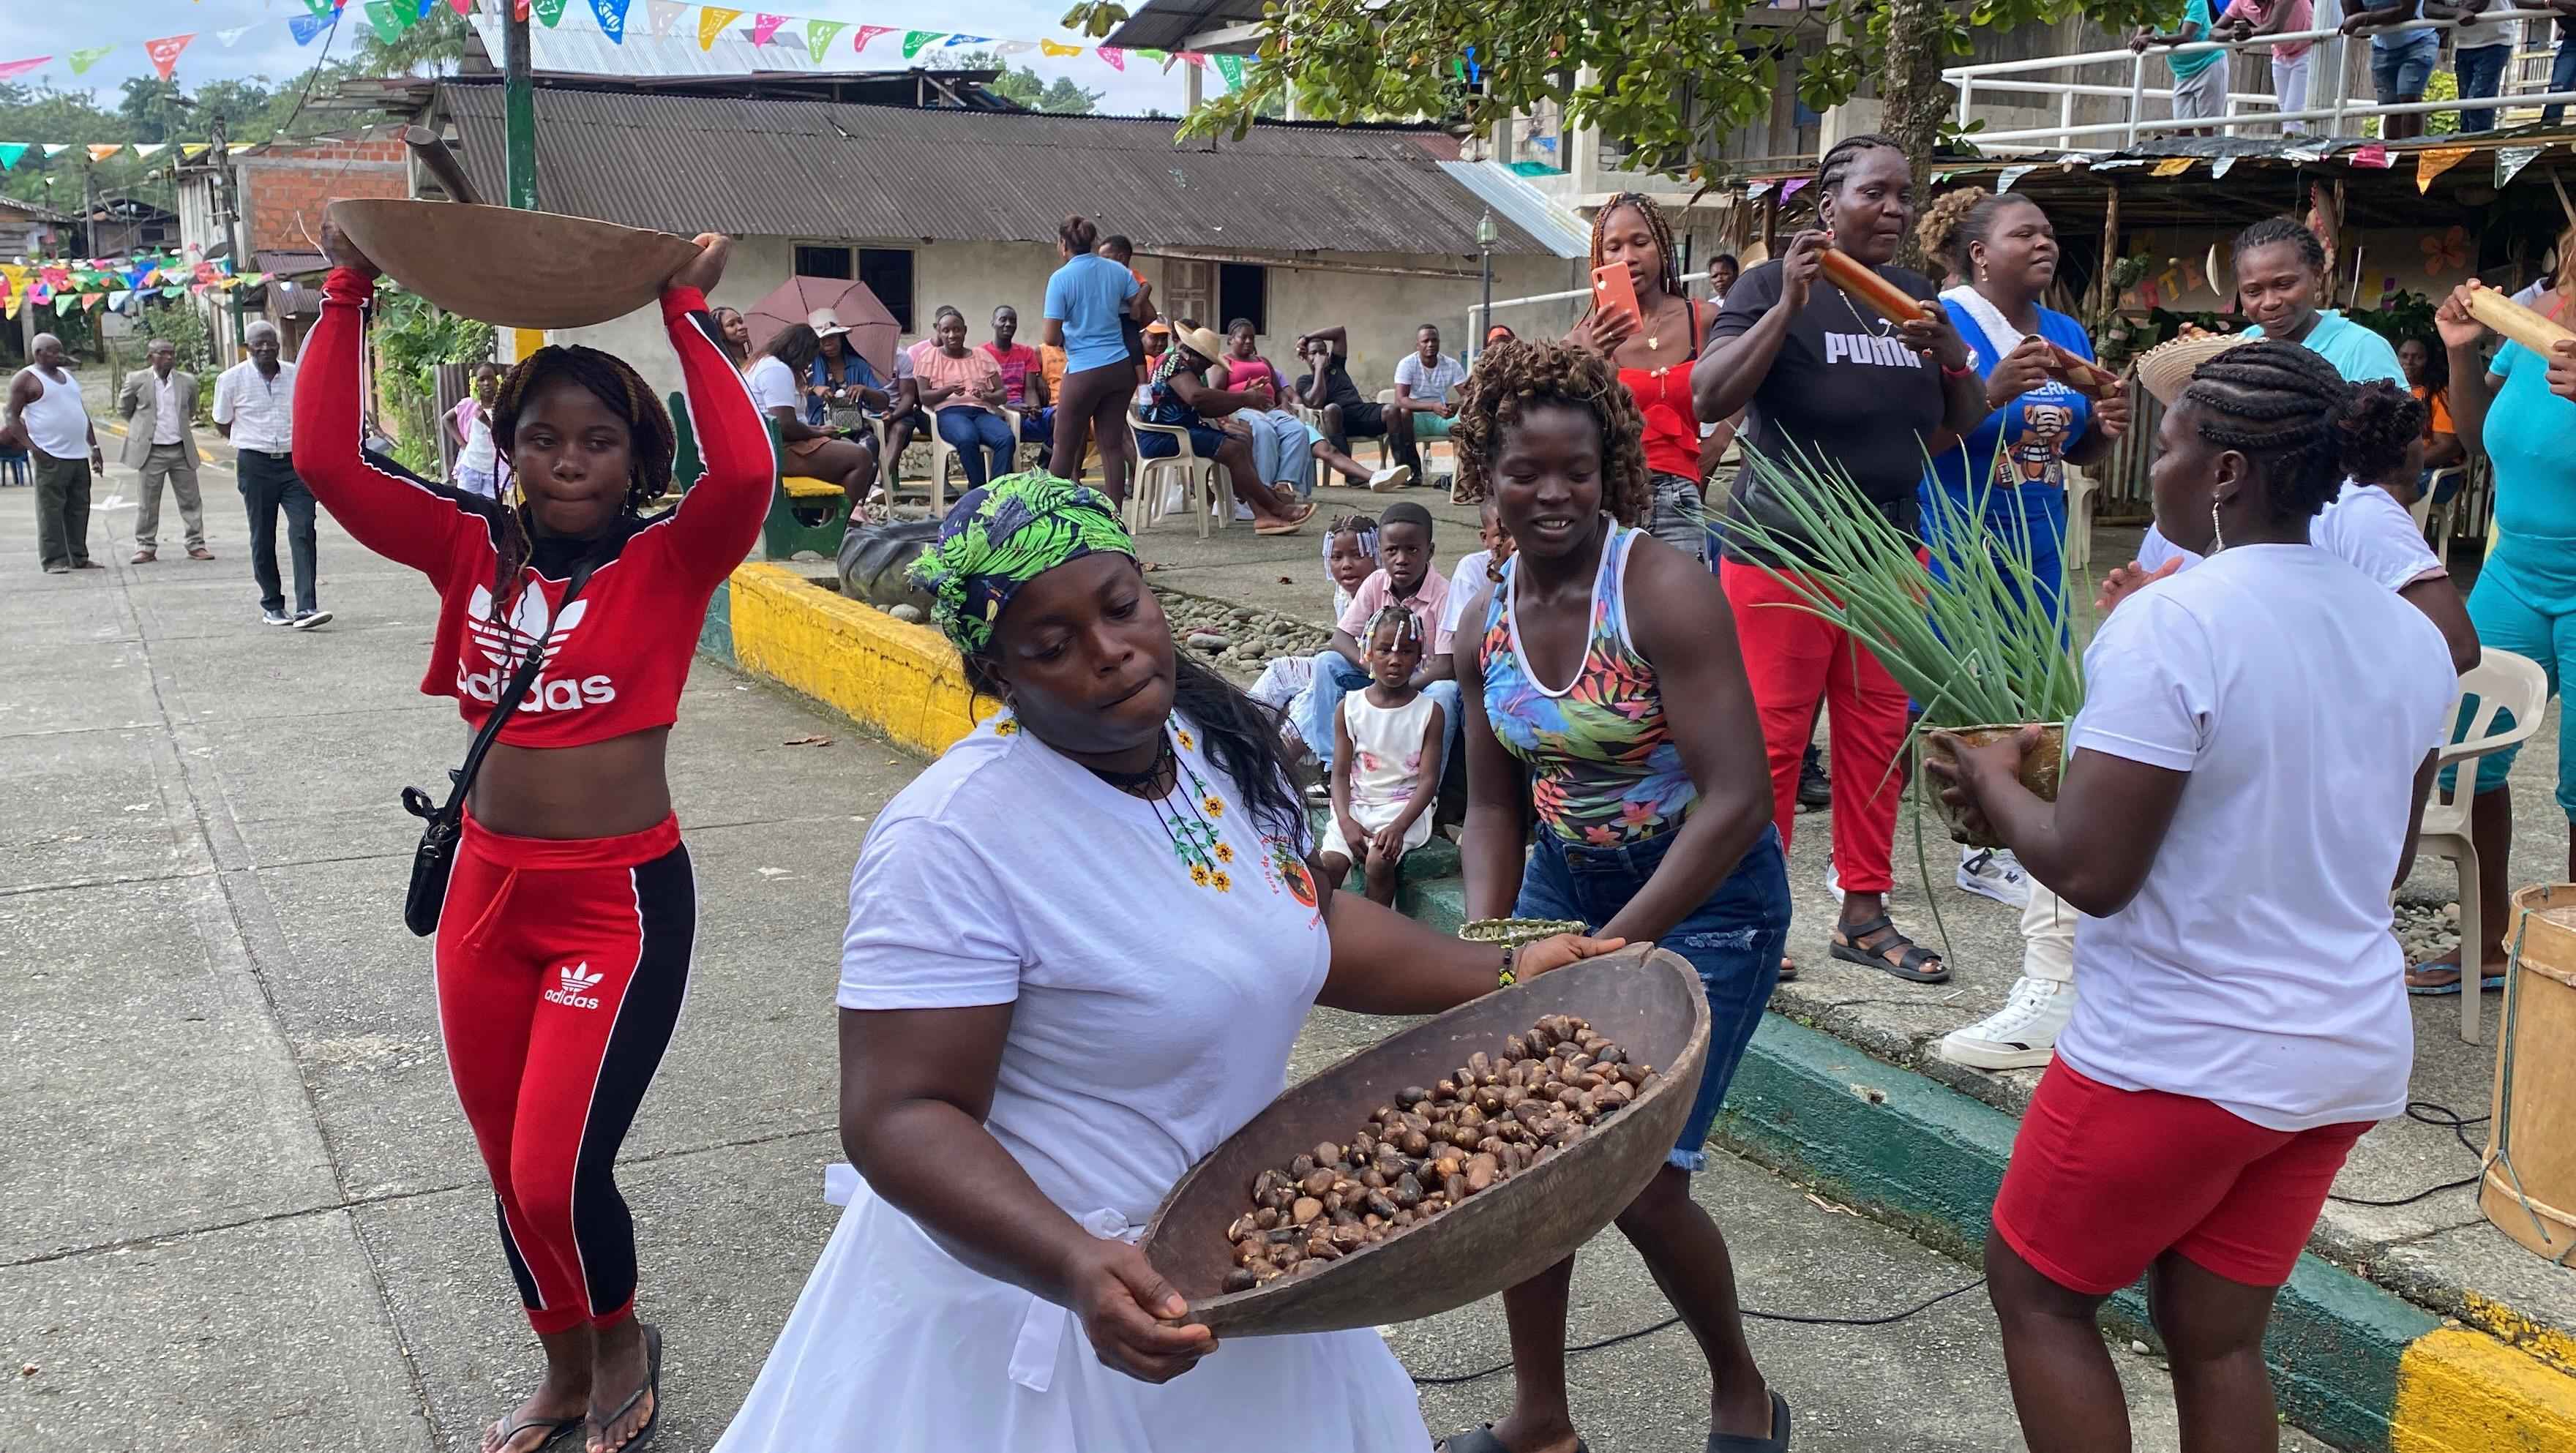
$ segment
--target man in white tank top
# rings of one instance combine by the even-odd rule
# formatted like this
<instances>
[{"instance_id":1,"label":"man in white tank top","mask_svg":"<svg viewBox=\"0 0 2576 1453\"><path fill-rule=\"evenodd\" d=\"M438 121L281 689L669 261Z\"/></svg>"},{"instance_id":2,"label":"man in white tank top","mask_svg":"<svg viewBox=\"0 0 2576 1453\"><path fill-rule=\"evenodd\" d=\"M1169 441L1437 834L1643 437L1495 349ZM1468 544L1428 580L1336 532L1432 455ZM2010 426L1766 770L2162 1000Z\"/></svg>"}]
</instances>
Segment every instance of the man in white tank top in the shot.
<instances>
[{"instance_id":1,"label":"man in white tank top","mask_svg":"<svg viewBox=\"0 0 2576 1453\"><path fill-rule=\"evenodd\" d=\"M86 540L92 478L105 465L76 380L67 366L63 343L53 334L37 334L32 343L32 363L12 379L7 400L8 422L0 430L0 440L31 452L36 490L41 565L48 574L104 567L89 558Z\"/></svg>"}]
</instances>

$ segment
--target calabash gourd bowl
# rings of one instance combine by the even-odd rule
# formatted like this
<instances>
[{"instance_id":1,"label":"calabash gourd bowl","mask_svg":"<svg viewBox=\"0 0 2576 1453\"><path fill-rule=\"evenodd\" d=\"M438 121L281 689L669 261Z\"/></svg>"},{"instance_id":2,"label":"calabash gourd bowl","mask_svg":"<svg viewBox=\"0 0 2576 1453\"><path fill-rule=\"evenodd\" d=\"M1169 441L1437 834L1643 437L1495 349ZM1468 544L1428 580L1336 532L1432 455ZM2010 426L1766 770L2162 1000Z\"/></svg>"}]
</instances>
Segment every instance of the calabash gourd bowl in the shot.
<instances>
[{"instance_id":1,"label":"calabash gourd bowl","mask_svg":"<svg viewBox=\"0 0 2576 1453\"><path fill-rule=\"evenodd\" d=\"M346 199L330 203L329 216L384 273L449 313L511 329L562 329L600 324L651 305L671 275L699 254L692 240L580 217L457 202L393 199Z\"/></svg>"},{"instance_id":2,"label":"calabash gourd bowl","mask_svg":"<svg viewBox=\"0 0 2576 1453\"><path fill-rule=\"evenodd\" d=\"M1706 996L1695 970L1676 954L1636 945L1526 980L1407 1029L1291 1088L1186 1174L1155 1212L1141 1242L1148 1261L1191 1303L1190 1318L1222 1336L1271 1335L1339 1330L1412 1320L1455 1309L1527 1279L1579 1248L1630 1203L1667 1160L1695 1098L1711 1032ZM1556 1013L1579 1017L1657 1072L1653 1083L1623 1110L1554 1155L1422 1223L1307 1274L1227 1295L1220 1288L1234 1264L1226 1227L1249 1209L1254 1178L1323 1141L1344 1142L1404 1087L1433 1085L1479 1051L1498 1055L1505 1039Z\"/></svg>"},{"instance_id":3,"label":"calabash gourd bowl","mask_svg":"<svg viewBox=\"0 0 2576 1453\"><path fill-rule=\"evenodd\" d=\"M2065 723L2042 723L2040 742L2023 756L2018 775L2021 784L2041 799L2054 802L2062 778L2066 728ZM1973 848L1998 849L2009 846L1993 836L1971 827L1962 810L1953 807L1939 795L1949 785L1925 770L1920 780L1928 800L1937 808L1953 841ZM2026 729L2024 725L1979 725L1941 729L1941 733L1961 739L1974 748L2010 738ZM1927 731L1921 739L1923 760L1953 761L1956 756L1942 736Z\"/></svg>"}]
</instances>

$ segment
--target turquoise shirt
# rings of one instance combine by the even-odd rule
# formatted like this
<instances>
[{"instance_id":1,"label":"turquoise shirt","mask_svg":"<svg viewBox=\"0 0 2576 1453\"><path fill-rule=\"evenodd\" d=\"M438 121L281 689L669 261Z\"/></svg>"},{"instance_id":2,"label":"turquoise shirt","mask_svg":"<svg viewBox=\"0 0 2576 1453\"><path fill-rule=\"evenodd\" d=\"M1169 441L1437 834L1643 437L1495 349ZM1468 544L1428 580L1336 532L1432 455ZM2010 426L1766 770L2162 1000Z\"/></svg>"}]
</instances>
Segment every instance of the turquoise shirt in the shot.
<instances>
[{"instance_id":1,"label":"turquoise shirt","mask_svg":"<svg viewBox=\"0 0 2576 1453\"><path fill-rule=\"evenodd\" d=\"M2409 385L2391 344L2382 336L2349 320L2336 310L2320 309L2317 321L2303 341L2304 346L2328 360L2348 382L2360 383L2378 379L2386 379L2404 389ZM2260 324L2247 330L2248 336L2259 338L2266 336Z\"/></svg>"},{"instance_id":2,"label":"turquoise shirt","mask_svg":"<svg viewBox=\"0 0 2576 1453\"><path fill-rule=\"evenodd\" d=\"M2208 0L2188 0L2183 15L2182 22L2174 33L2194 42L2210 40L2213 18ZM2173 52L2168 57L2169 67L2177 79L2190 79L2226 57L2226 51L2206 50L2195 52Z\"/></svg>"},{"instance_id":3,"label":"turquoise shirt","mask_svg":"<svg viewBox=\"0 0 2576 1453\"><path fill-rule=\"evenodd\" d=\"M2549 391L2545 377L2547 361L2516 343L2506 342L2488 366L2489 373L2504 380L2487 410L2482 431L2483 443L2494 472L2494 518L2505 538L2536 537L2563 547L2576 543L2576 446L2576 404Z\"/></svg>"}]
</instances>

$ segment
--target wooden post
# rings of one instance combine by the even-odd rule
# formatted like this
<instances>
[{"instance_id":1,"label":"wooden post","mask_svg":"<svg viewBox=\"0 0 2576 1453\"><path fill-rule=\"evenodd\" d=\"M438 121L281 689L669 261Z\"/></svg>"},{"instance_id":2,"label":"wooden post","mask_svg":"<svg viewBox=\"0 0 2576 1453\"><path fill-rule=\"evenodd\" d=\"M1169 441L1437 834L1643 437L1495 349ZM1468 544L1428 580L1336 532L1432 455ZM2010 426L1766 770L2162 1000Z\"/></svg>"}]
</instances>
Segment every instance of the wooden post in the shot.
<instances>
[{"instance_id":1,"label":"wooden post","mask_svg":"<svg viewBox=\"0 0 2576 1453\"><path fill-rule=\"evenodd\" d=\"M507 206L534 210L539 206L533 90L527 14L523 4L513 4L504 16L505 186Z\"/></svg>"},{"instance_id":2,"label":"wooden post","mask_svg":"<svg viewBox=\"0 0 2576 1453\"><path fill-rule=\"evenodd\" d=\"M2097 336L2104 332L2118 305L2118 291L2113 282L2112 271L2119 259L2121 191L2114 181L2108 185L2101 243L2101 258L2096 283L2098 299L2091 310L2090 329Z\"/></svg>"}]
</instances>

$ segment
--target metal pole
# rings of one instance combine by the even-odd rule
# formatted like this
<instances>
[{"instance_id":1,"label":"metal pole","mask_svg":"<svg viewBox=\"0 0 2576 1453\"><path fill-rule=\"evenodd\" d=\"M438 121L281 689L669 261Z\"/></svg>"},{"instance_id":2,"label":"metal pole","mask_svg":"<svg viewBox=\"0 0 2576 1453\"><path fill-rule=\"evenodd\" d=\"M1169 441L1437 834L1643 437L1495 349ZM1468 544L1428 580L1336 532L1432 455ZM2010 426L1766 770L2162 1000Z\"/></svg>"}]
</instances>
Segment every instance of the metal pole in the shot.
<instances>
[{"instance_id":1,"label":"metal pole","mask_svg":"<svg viewBox=\"0 0 2576 1453\"><path fill-rule=\"evenodd\" d=\"M2132 72L2127 123L2126 145L2133 150L2138 142L2144 91L2144 58L2141 53L2131 57ZM2061 131L2059 140L2062 146L2073 138Z\"/></svg>"},{"instance_id":2,"label":"metal pole","mask_svg":"<svg viewBox=\"0 0 2576 1453\"><path fill-rule=\"evenodd\" d=\"M1492 328L1492 281L1490 245L1481 246L1481 285L1482 299L1480 310L1480 322L1470 339L1470 345L1477 354L1483 351L1483 335Z\"/></svg>"},{"instance_id":3,"label":"metal pole","mask_svg":"<svg viewBox=\"0 0 2576 1453\"><path fill-rule=\"evenodd\" d=\"M529 23L524 0L516 0L504 21L504 55L507 206L535 210L539 205L536 159L535 123L529 41Z\"/></svg>"}]
</instances>

